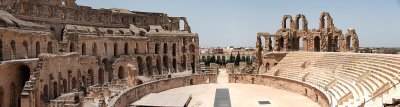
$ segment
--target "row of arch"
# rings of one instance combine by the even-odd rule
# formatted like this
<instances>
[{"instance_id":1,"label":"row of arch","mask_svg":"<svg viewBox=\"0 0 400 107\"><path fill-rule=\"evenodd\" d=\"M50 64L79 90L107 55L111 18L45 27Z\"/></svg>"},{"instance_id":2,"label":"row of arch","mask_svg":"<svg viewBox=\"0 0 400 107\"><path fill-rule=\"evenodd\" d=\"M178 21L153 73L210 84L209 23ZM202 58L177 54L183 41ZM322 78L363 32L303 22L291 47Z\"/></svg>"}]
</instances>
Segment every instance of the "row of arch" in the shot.
<instances>
[{"instance_id":1,"label":"row of arch","mask_svg":"<svg viewBox=\"0 0 400 107\"><path fill-rule=\"evenodd\" d=\"M19 43L15 40L11 40L7 45L1 38L0 41L0 61L4 60L8 60L3 56L6 55L2 52L9 52L8 56L10 57L8 59L23 59L30 58L36 58L42 53L53 53L53 43L50 41L47 42L46 46L47 51L42 51L41 42L37 41L36 41L34 46L33 43L29 43L28 41L22 41L22 43ZM3 46L9 47L10 51L4 50L2 49L6 48ZM32 53L33 49L33 47L35 48L34 51L36 53Z\"/></svg>"},{"instance_id":2,"label":"row of arch","mask_svg":"<svg viewBox=\"0 0 400 107\"><path fill-rule=\"evenodd\" d=\"M165 55L163 57L159 56L156 56L156 59L154 60L152 56L149 56L145 57L145 59L141 56L137 56L138 71L140 76L146 75L150 76L155 75L162 75L170 72L167 71L172 71L169 73L175 73L179 71L187 70L188 68L188 62L192 63L191 66L192 66L192 70L196 70L193 68L195 65L195 55L191 55L192 59L191 61L189 60L188 59L186 55L182 55L181 57L180 64L178 63L178 59L175 57L172 58L172 66L170 61L171 61L169 56ZM155 61L155 65L154 65L153 61Z\"/></svg>"},{"instance_id":3,"label":"row of arch","mask_svg":"<svg viewBox=\"0 0 400 107\"><path fill-rule=\"evenodd\" d=\"M296 16L296 21L294 22L289 15L285 15L282 21L282 29L278 30L274 35L272 35L266 32L261 32L257 34L257 41L256 45L258 52L265 51L304 51L321 52L319 51L328 52L345 52L349 51L354 52L358 52L359 44L358 36L354 29L348 29L348 31L344 36L341 30L334 27L333 20L327 12L321 13L320 22L320 30L310 30L306 29L308 23L304 15L300 14ZM301 18L303 21L303 29L299 30L299 22ZM287 19L290 19L290 29L286 28L287 27L286 22ZM262 44L263 38L265 44ZM324 21L326 17L327 22Z\"/></svg>"},{"instance_id":4,"label":"row of arch","mask_svg":"<svg viewBox=\"0 0 400 107\"><path fill-rule=\"evenodd\" d=\"M94 42L91 47L91 53L92 51L91 55L97 56L99 54L98 52L98 48L97 43ZM119 49L119 47L118 43L114 43L113 46L113 56L116 57L119 55L120 55L120 53L118 49ZM87 48L88 47L86 43L82 43L81 46L81 55L88 55ZM129 49L130 48L128 43L126 41L124 44L123 54L126 55L130 54ZM74 52L76 51L74 43L71 42L70 45L70 52ZM108 45L109 44L105 43L103 44L105 53L108 53ZM138 50L139 45L137 42L134 47L134 53L139 53L137 52Z\"/></svg>"}]
</instances>

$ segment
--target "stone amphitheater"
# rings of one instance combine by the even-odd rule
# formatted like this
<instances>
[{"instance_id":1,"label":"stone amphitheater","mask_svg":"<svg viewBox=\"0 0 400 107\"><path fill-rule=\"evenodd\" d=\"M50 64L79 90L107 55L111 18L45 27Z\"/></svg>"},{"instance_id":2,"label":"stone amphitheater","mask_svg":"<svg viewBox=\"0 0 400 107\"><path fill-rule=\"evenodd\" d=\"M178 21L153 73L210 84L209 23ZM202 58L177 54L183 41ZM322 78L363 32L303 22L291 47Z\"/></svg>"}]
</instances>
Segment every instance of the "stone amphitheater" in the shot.
<instances>
[{"instance_id":1,"label":"stone amphitheater","mask_svg":"<svg viewBox=\"0 0 400 107\"><path fill-rule=\"evenodd\" d=\"M319 29L308 29L308 24L305 15L298 14L294 21L290 15L284 15L282 22L282 27L274 34L263 32L257 33L257 39L255 56L257 60L249 66L241 62L239 68L230 63L223 67L216 64L204 68L200 66L199 38L198 34L192 33L186 17L171 17L164 13L132 11L114 8L108 9L94 9L90 7L77 5L74 0L0 0L0 107L160 107L164 106L187 107L228 107L265 106L280 107L284 106L327 107L334 106L352 107L357 106L378 107L382 106L395 107L400 105L400 91L398 87L400 80L400 57L396 55L372 54L358 54L359 42L355 29L349 28L346 34L334 26L332 17L326 12L321 13Z\"/></svg>"}]
</instances>

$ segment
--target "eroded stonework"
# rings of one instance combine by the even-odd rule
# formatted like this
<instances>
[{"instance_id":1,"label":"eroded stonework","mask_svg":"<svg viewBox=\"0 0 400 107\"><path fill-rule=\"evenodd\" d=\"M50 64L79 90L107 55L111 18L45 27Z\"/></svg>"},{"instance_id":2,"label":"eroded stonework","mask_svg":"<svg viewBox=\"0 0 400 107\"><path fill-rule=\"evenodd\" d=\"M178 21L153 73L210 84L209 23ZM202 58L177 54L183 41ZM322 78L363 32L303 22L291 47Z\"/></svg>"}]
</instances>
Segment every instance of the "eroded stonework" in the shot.
<instances>
[{"instance_id":1,"label":"eroded stonework","mask_svg":"<svg viewBox=\"0 0 400 107\"><path fill-rule=\"evenodd\" d=\"M74 0L46 0L24 1L2 0L0 6L0 99L0 107L42 107L46 106L59 107L67 106L71 107L86 106L113 106L108 103L115 97L123 94L123 90L162 79L174 78L178 76L187 76L198 75L196 70L199 63L199 38L196 33L192 33L189 25L185 17L171 17L163 13L140 12L121 9L94 9L90 7L77 5ZM163 84L174 86L173 82L169 84Z\"/></svg>"}]
</instances>

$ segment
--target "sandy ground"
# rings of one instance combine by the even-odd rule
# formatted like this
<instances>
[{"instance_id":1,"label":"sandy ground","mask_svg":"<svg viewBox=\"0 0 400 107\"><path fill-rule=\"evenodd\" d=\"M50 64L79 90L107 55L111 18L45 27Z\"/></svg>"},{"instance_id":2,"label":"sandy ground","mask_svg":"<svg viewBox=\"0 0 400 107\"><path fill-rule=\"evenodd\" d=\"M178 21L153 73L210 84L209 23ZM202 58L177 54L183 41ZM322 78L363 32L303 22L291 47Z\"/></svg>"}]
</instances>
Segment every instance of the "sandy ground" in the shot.
<instances>
[{"instance_id":1,"label":"sandy ground","mask_svg":"<svg viewBox=\"0 0 400 107\"><path fill-rule=\"evenodd\" d=\"M192 99L189 104L189 107L214 107L215 92L217 88L228 88L229 90L231 102L232 107L319 107L319 105L306 97L303 96L296 93L291 92L270 87L262 85L244 84L228 83L228 76L223 68L218 76L218 80L216 84L207 84L195 85L177 88L168 90L160 93L188 93L192 95ZM265 105L259 105L258 102L259 100L266 101L270 101L271 104Z\"/></svg>"}]
</instances>

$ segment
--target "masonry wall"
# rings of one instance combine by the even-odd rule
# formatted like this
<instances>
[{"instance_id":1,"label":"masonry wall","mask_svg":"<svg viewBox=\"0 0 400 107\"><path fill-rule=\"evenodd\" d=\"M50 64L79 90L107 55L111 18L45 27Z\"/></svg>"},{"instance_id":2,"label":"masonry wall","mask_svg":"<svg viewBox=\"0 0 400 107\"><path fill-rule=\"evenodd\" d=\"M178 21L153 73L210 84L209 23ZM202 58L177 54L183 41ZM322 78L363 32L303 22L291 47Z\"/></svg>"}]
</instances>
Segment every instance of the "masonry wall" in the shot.
<instances>
[{"instance_id":1,"label":"masonry wall","mask_svg":"<svg viewBox=\"0 0 400 107\"><path fill-rule=\"evenodd\" d=\"M126 107L130 105L130 104L151 93L161 92L169 89L181 87L185 86L201 84L212 83L216 83L217 81L217 75L215 74L208 74L204 75L195 75L183 77L179 77L175 78L161 80L148 83L140 85L136 87L133 87L129 89L125 90L118 96L112 99L108 105L110 107Z\"/></svg>"}]
</instances>

